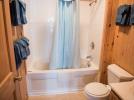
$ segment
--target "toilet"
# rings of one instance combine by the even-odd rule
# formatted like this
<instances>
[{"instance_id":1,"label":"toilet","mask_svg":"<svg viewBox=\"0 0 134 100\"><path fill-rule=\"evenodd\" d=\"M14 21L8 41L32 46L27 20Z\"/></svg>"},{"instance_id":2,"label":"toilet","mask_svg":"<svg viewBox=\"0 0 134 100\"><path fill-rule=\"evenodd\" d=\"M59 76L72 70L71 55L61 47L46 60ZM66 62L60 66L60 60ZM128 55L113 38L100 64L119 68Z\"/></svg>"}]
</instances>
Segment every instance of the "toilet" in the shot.
<instances>
[{"instance_id":1,"label":"toilet","mask_svg":"<svg viewBox=\"0 0 134 100\"><path fill-rule=\"evenodd\" d=\"M87 84L84 89L84 92L87 98L87 100L108 100L110 92L111 92L111 87L108 85L103 84L98 82L93 82L88 84ZM116 64L112 64L108 66L108 84L111 83L116 83L121 82L130 81L134 79L134 76L133 76L121 68L117 65Z\"/></svg>"}]
</instances>

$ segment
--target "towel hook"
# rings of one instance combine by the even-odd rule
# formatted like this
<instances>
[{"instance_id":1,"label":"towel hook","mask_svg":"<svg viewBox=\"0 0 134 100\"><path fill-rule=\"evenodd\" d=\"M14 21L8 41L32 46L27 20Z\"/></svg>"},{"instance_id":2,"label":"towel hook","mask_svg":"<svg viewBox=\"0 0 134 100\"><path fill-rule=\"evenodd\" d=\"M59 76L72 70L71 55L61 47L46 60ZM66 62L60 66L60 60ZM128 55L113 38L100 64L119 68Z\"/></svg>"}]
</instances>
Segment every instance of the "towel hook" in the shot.
<instances>
[{"instance_id":1,"label":"towel hook","mask_svg":"<svg viewBox=\"0 0 134 100\"><path fill-rule=\"evenodd\" d=\"M92 6L93 3L97 3L97 0L88 0L91 1L89 5L90 6Z\"/></svg>"}]
</instances>

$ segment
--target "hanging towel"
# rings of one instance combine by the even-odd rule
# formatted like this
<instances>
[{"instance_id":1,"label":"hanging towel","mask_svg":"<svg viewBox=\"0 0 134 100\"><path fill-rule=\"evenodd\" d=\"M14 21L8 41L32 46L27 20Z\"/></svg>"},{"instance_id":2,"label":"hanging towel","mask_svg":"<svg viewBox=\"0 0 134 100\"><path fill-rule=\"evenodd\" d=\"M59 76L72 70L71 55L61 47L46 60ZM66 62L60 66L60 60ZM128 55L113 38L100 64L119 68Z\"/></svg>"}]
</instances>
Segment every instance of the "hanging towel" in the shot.
<instances>
[{"instance_id":1,"label":"hanging towel","mask_svg":"<svg viewBox=\"0 0 134 100\"><path fill-rule=\"evenodd\" d=\"M22 25L27 23L26 14L26 5L23 1L19 0L11 0L10 2L10 6L11 20L13 26L15 26Z\"/></svg>"},{"instance_id":2,"label":"hanging towel","mask_svg":"<svg viewBox=\"0 0 134 100\"><path fill-rule=\"evenodd\" d=\"M30 55L29 42L29 41L26 37L22 37L22 39L20 40L23 44L27 57Z\"/></svg>"},{"instance_id":3,"label":"hanging towel","mask_svg":"<svg viewBox=\"0 0 134 100\"><path fill-rule=\"evenodd\" d=\"M116 25L127 26L125 25L130 25L130 15L131 9L131 5L122 5L118 8L116 20Z\"/></svg>"},{"instance_id":4,"label":"hanging towel","mask_svg":"<svg viewBox=\"0 0 134 100\"><path fill-rule=\"evenodd\" d=\"M134 3L131 7L131 11L130 24L133 25L134 25Z\"/></svg>"},{"instance_id":5,"label":"hanging towel","mask_svg":"<svg viewBox=\"0 0 134 100\"><path fill-rule=\"evenodd\" d=\"M30 54L29 45L29 41L26 37L22 37L21 39L14 42L14 48L15 54L16 66L17 70L19 68L22 61L23 60L27 59L27 58Z\"/></svg>"},{"instance_id":6,"label":"hanging towel","mask_svg":"<svg viewBox=\"0 0 134 100\"><path fill-rule=\"evenodd\" d=\"M30 41L26 38L24 37L22 38L18 41L16 42L18 43L20 47L20 50L21 54L20 52L21 56L22 61L23 60L28 59L26 58L30 55L29 44L28 42Z\"/></svg>"},{"instance_id":7,"label":"hanging towel","mask_svg":"<svg viewBox=\"0 0 134 100\"><path fill-rule=\"evenodd\" d=\"M21 52L19 44L15 42L14 45L15 58L16 64L16 69L18 69L22 62L21 57Z\"/></svg>"},{"instance_id":8,"label":"hanging towel","mask_svg":"<svg viewBox=\"0 0 134 100\"><path fill-rule=\"evenodd\" d=\"M21 53L21 59L23 60L27 59L27 54L25 48L26 44L21 40L17 41L17 42L19 45Z\"/></svg>"}]
</instances>

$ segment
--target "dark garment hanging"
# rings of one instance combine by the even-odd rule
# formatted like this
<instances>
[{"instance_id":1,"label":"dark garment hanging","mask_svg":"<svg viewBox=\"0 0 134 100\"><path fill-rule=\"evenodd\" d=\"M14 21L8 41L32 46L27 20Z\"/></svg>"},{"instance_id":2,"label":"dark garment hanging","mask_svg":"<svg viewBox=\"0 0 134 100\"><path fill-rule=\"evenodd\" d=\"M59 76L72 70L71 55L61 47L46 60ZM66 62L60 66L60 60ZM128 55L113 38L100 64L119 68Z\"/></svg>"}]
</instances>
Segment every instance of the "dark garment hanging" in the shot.
<instances>
[{"instance_id":1,"label":"dark garment hanging","mask_svg":"<svg viewBox=\"0 0 134 100\"><path fill-rule=\"evenodd\" d=\"M118 8L116 20L116 25L118 25L125 26L130 25L130 19L131 9L131 5L122 5Z\"/></svg>"},{"instance_id":2,"label":"dark garment hanging","mask_svg":"<svg viewBox=\"0 0 134 100\"><path fill-rule=\"evenodd\" d=\"M11 20L13 26L15 26L22 25L27 23L26 14L26 5L23 1L19 0L11 0L10 2L10 6Z\"/></svg>"},{"instance_id":3,"label":"dark garment hanging","mask_svg":"<svg viewBox=\"0 0 134 100\"><path fill-rule=\"evenodd\" d=\"M29 41L26 37L22 37L21 39L16 41L14 44L15 57L16 63L16 68L18 69L20 67L22 60L28 59L27 58L30 54L29 45Z\"/></svg>"},{"instance_id":4,"label":"dark garment hanging","mask_svg":"<svg viewBox=\"0 0 134 100\"><path fill-rule=\"evenodd\" d=\"M29 40L25 37L24 36L21 40L25 43L25 49L28 57L30 55L29 42Z\"/></svg>"},{"instance_id":5,"label":"dark garment hanging","mask_svg":"<svg viewBox=\"0 0 134 100\"><path fill-rule=\"evenodd\" d=\"M133 25L134 25L134 3L131 7L131 11L130 24Z\"/></svg>"},{"instance_id":6,"label":"dark garment hanging","mask_svg":"<svg viewBox=\"0 0 134 100\"><path fill-rule=\"evenodd\" d=\"M25 48L26 44L21 40L20 40L16 42L18 43L16 44L19 44L20 50L21 54L20 52L21 60L23 60L27 59L27 54L25 49L26 47Z\"/></svg>"},{"instance_id":7,"label":"dark garment hanging","mask_svg":"<svg viewBox=\"0 0 134 100\"><path fill-rule=\"evenodd\" d=\"M16 69L18 69L22 62L21 57L21 53L19 44L15 42L14 45L15 58L16 64Z\"/></svg>"},{"instance_id":8,"label":"dark garment hanging","mask_svg":"<svg viewBox=\"0 0 134 100\"><path fill-rule=\"evenodd\" d=\"M30 55L29 44L29 40L26 38L24 37L22 38L18 41L16 42L19 44L21 52L21 59L23 60L28 59L26 58Z\"/></svg>"}]
</instances>

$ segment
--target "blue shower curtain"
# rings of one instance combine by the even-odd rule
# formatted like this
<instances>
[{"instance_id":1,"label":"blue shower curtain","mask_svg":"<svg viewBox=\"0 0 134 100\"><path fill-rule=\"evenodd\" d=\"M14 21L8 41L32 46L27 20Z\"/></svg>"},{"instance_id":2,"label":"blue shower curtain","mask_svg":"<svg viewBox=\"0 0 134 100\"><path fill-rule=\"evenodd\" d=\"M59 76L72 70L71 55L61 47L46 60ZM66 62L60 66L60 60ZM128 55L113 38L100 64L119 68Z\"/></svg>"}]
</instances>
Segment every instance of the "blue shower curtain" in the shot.
<instances>
[{"instance_id":1,"label":"blue shower curtain","mask_svg":"<svg viewBox=\"0 0 134 100\"><path fill-rule=\"evenodd\" d=\"M50 64L50 69L64 69L75 68L79 68L80 66L80 56L79 39L79 0L58 0L57 3L57 16L56 29L54 34L54 38L52 50Z\"/></svg>"}]
</instances>

